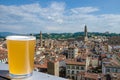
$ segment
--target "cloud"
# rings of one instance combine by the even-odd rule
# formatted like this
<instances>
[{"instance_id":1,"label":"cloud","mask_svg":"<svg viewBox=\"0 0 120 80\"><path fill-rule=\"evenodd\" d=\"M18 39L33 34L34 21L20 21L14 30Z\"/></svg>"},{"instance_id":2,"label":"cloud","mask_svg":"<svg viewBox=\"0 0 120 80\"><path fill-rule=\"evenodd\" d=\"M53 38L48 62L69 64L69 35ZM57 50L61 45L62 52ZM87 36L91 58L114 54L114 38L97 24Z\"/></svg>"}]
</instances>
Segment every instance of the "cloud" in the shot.
<instances>
[{"instance_id":1,"label":"cloud","mask_svg":"<svg viewBox=\"0 0 120 80\"><path fill-rule=\"evenodd\" d=\"M84 13L82 14L94 12L100 10L98 8L92 7L81 7L79 8L75 8L71 9L71 12L75 14L79 14Z\"/></svg>"},{"instance_id":2,"label":"cloud","mask_svg":"<svg viewBox=\"0 0 120 80\"><path fill-rule=\"evenodd\" d=\"M57 29L57 32L60 28L61 27L53 26L49 26L45 27L47 29L45 30L56 31Z\"/></svg>"},{"instance_id":3,"label":"cloud","mask_svg":"<svg viewBox=\"0 0 120 80\"><path fill-rule=\"evenodd\" d=\"M28 4L16 6L17 5L12 5L8 6L4 5L0 5L0 31L8 31L20 33L38 33L39 31L48 32L74 32L83 31L84 25L85 23L88 27L88 31L93 32L98 32L96 31L103 32L107 31L120 33L119 27L120 23L120 14L96 14L98 15L93 14L97 11L97 12L101 11L99 8L95 7L87 6L89 7L79 7L68 9L65 7L68 6L64 3L52 2L52 3L45 7L43 7L38 3Z\"/></svg>"}]
</instances>

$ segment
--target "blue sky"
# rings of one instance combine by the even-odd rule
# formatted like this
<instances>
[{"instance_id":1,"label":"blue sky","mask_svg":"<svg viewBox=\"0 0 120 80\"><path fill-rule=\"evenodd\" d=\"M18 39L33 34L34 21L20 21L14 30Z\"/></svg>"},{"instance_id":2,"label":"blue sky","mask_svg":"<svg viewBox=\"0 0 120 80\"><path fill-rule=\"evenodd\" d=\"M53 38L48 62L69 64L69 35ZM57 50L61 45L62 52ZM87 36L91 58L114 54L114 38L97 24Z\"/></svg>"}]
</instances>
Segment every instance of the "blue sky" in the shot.
<instances>
[{"instance_id":1,"label":"blue sky","mask_svg":"<svg viewBox=\"0 0 120 80\"><path fill-rule=\"evenodd\" d=\"M0 32L5 32L24 33L39 33L40 31L44 32L53 33L72 32L79 32L84 30L84 25L86 24L88 27L88 31L91 32L107 32L105 31L120 33L120 4L119 6L120 0L0 0Z\"/></svg>"}]
</instances>

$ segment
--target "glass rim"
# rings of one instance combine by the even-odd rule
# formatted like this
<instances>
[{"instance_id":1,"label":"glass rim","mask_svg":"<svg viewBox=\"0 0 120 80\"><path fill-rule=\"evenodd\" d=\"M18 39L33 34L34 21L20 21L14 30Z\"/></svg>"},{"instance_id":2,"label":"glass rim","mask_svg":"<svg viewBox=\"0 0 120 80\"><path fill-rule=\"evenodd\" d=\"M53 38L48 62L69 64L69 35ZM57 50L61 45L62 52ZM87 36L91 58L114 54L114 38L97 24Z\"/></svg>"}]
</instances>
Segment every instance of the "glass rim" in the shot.
<instances>
[{"instance_id":1,"label":"glass rim","mask_svg":"<svg viewBox=\"0 0 120 80\"><path fill-rule=\"evenodd\" d=\"M6 39L7 40L22 40L20 41L29 40L36 40L36 37L32 36L28 36L16 35L9 35L11 36L7 36Z\"/></svg>"}]
</instances>

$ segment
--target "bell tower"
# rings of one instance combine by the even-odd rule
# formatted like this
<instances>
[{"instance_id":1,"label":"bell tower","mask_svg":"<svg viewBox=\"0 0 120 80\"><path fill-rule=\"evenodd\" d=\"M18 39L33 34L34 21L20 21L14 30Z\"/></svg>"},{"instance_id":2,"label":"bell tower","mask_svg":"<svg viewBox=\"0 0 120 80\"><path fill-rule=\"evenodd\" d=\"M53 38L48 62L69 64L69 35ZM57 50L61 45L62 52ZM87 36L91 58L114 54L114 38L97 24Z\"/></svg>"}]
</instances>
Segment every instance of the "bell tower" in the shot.
<instances>
[{"instance_id":1,"label":"bell tower","mask_svg":"<svg viewBox=\"0 0 120 80\"><path fill-rule=\"evenodd\" d=\"M42 41L42 32L40 30L40 47L43 47L42 44L43 46Z\"/></svg>"},{"instance_id":2,"label":"bell tower","mask_svg":"<svg viewBox=\"0 0 120 80\"><path fill-rule=\"evenodd\" d=\"M87 42L88 41L88 37L87 26L85 24L84 31L84 41Z\"/></svg>"}]
</instances>

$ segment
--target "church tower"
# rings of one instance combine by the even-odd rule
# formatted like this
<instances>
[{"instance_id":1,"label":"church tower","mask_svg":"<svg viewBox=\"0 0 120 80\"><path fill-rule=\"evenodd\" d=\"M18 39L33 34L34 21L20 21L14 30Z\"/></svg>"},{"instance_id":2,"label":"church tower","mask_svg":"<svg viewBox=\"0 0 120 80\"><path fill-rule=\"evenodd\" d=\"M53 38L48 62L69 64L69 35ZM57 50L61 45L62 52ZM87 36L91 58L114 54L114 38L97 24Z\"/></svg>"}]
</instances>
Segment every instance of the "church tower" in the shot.
<instances>
[{"instance_id":1,"label":"church tower","mask_svg":"<svg viewBox=\"0 0 120 80\"><path fill-rule=\"evenodd\" d=\"M40 30L40 47L43 47L42 44L43 46L42 41L42 32Z\"/></svg>"},{"instance_id":2,"label":"church tower","mask_svg":"<svg viewBox=\"0 0 120 80\"><path fill-rule=\"evenodd\" d=\"M84 41L87 42L88 40L88 35L87 30L87 26L85 24L84 31Z\"/></svg>"}]
</instances>

